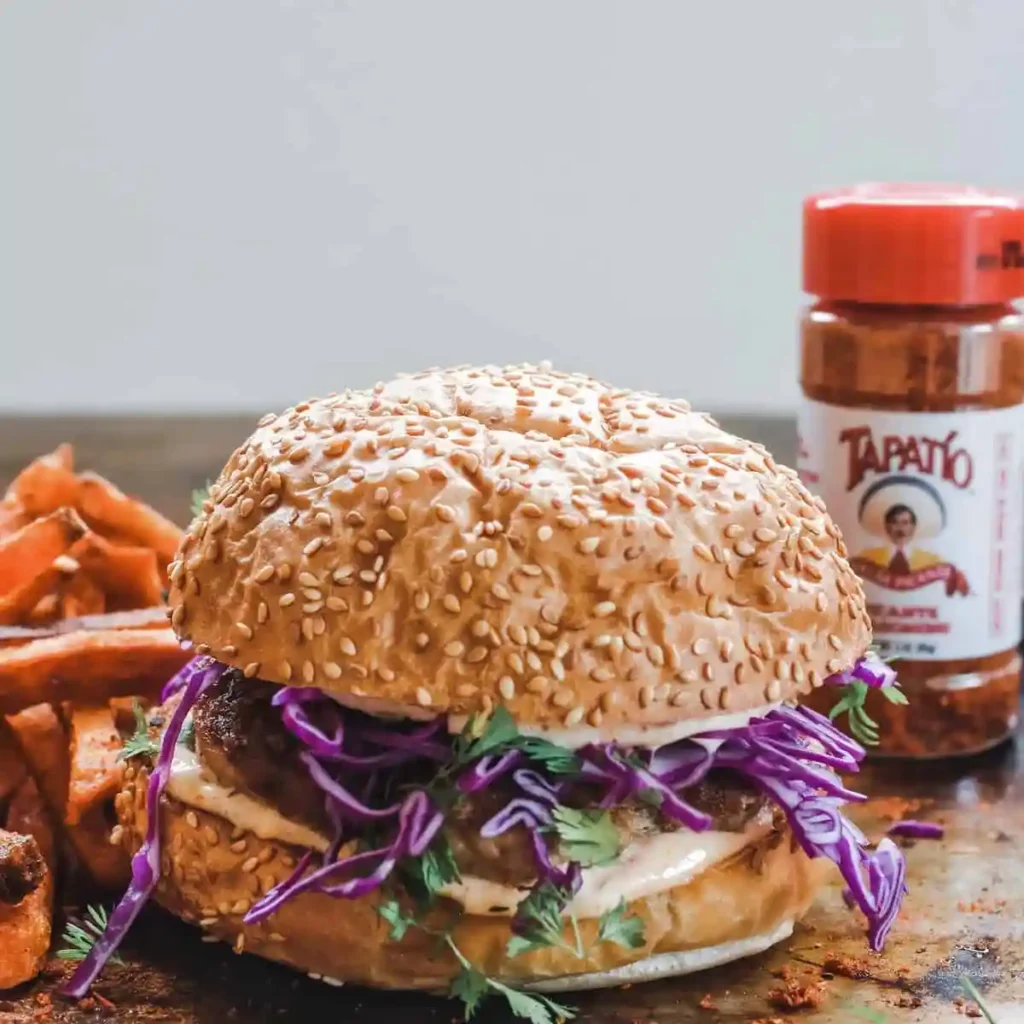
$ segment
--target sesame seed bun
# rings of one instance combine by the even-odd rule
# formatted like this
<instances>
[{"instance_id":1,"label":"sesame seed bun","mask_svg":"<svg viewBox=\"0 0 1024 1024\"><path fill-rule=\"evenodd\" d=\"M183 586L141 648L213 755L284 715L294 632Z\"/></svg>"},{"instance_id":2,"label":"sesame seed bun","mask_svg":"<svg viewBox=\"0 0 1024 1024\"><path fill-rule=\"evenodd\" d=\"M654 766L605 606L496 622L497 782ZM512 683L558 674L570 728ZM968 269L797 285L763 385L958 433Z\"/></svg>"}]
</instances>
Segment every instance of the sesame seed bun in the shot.
<instances>
[{"instance_id":1,"label":"sesame seed bun","mask_svg":"<svg viewBox=\"0 0 1024 1024\"><path fill-rule=\"evenodd\" d=\"M303 851L233 827L227 820L165 796L160 805L163 854L156 901L178 916L242 950L338 981L388 988L445 991L458 968L454 958L422 930L412 927L400 943L391 942L376 909L379 893L350 901L312 892L296 896L260 925L243 925L242 919L257 897L288 877ZM588 956L582 959L560 948L546 948L509 959L504 953L510 934L509 918L458 914L458 907L443 900L430 926L452 927L456 944L476 966L498 980L519 985L555 979L558 989L580 989L682 973L751 954L787 936L793 921L804 916L832 864L807 858L784 828L757 839L733 856L710 867L687 884L629 903L628 912L644 920L645 945L636 951L596 940L596 920L579 922ZM116 805L121 826L120 839L130 854L138 849L146 829L146 769L129 764Z\"/></svg>"},{"instance_id":2,"label":"sesame seed bun","mask_svg":"<svg viewBox=\"0 0 1024 1024\"><path fill-rule=\"evenodd\" d=\"M504 705L521 725L549 729L588 725L612 733L623 724L651 727L757 707L805 693L864 653L871 636L862 587L848 565L843 541L821 502L759 445L733 436L683 402L611 387L586 377L527 367L434 370L300 405L264 420L226 465L170 568L172 623L180 636L254 678L320 688L349 703L410 716L466 715Z\"/></svg>"}]
</instances>

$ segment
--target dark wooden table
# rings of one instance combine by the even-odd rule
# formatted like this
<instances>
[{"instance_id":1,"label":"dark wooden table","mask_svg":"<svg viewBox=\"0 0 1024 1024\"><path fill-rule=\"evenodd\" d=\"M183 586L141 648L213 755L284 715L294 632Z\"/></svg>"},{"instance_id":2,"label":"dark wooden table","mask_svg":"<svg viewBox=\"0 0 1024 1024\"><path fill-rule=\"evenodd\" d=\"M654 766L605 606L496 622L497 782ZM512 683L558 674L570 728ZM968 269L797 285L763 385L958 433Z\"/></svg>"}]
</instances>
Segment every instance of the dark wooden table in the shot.
<instances>
[{"instance_id":1,"label":"dark wooden table","mask_svg":"<svg viewBox=\"0 0 1024 1024\"><path fill-rule=\"evenodd\" d=\"M575 997L580 1020L602 1024L679 1024L709 1021L737 1024L778 1017L801 1024L960 1022L966 1019L956 1005L963 976L973 979L1001 1024L1024 1023L1024 767L1019 742L960 763L918 765L878 761L864 772L858 784L873 798L855 814L870 836L883 834L897 796L921 801L914 815L946 823L945 839L908 844L910 896L883 955L867 952L860 919L843 905L838 881L829 888L792 939L762 956L687 978ZM155 909L144 914L125 949L126 966L110 969L97 989L117 1010L67 1005L54 996L52 1010L45 1007L58 979L50 976L0 1001L0 1021L28 1021L48 1011L56 1021L87 1021L104 1012L121 1020L171 1020L197 1024L258 1024L288 1020L446 1024L459 1016L455 1005L422 997L332 988L252 957L235 955L224 946L203 944L198 933ZM214 475L257 418L253 417L41 420L0 418L0 482L5 482L25 461L67 439L75 443L80 467L96 469L182 523L188 518L189 493ZM780 984L774 974L787 966L801 981L821 979L821 966L831 953L863 960L869 978L829 977L825 1002L818 1010L773 1010L768 994ZM792 428L786 421L722 419L729 428L764 441L784 462L793 458ZM498 1007L485 1006L477 1018L487 1022L505 1020ZM714 1009L699 1006L707 994Z\"/></svg>"}]
</instances>

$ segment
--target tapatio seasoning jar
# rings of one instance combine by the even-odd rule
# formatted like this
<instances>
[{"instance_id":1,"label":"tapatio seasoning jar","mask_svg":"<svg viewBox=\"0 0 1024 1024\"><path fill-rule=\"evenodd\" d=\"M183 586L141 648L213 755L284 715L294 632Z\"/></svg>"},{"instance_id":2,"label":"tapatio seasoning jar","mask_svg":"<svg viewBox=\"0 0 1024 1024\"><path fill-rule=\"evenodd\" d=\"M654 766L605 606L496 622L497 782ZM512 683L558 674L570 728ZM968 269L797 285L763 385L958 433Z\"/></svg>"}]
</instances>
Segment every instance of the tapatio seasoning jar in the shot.
<instances>
[{"instance_id":1,"label":"tapatio seasoning jar","mask_svg":"<svg viewBox=\"0 0 1024 1024\"><path fill-rule=\"evenodd\" d=\"M937 757L981 751L1007 738L1016 725L1019 709L1024 475L1024 323L1010 302L1024 295L1024 208L1022 200L966 188L900 185L869 185L812 197L804 205L804 289L816 299L803 316L801 351L800 471L807 486L822 496L843 533L851 563L864 582L879 654L893 658L909 706L890 703L869 691L865 710L880 726L879 754ZM828 710L828 686L815 694L821 709Z\"/></svg>"}]
</instances>

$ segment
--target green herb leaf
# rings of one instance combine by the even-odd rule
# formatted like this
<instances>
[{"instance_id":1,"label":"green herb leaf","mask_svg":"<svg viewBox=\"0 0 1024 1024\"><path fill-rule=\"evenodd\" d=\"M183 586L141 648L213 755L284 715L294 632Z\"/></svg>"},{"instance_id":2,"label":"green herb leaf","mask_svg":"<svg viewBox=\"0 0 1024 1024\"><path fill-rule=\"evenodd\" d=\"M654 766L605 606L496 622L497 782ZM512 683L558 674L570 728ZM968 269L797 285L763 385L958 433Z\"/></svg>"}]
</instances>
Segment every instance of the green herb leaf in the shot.
<instances>
[{"instance_id":1,"label":"green herb leaf","mask_svg":"<svg viewBox=\"0 0 1024 1024\"><path fill-rule=\"evenodd\" d=\"M447 885L462 880L449 840L442 832L419 858L408 858L402 862L401 869L403 881L407 890L421 905L428 906L432 903L437 893Z\"/></svg>"},{"instance_id":2,"label":"green herb leaf","mask_svg":"<svg viewBox=\"0 0 1024 1024\"><path fill-rule=\"evenodd\" d=\"M882 694L890 703L901 705L908 705L909 701L904 691L896 686L882 688Z\"/></svg>"},{"instance_id":3,"label":"green herb leaf","mask_svg":"<svg viewBox=\"0 0 1024 1024\"><path fill-rule=\"evenodd\" d=\"M643 919L635 915L626 916L626 904L623 899L617 906L601 915L598 928L598 942L613 942L627 949L639 949L645 944L644 927Z\"/></svg>"},{"instance_id":4,"label":"green herb leaf","mask_svg":"<svg viewBox=\"0 0 1024 1024\"><path fill-rule=\"evenodd\" d=\"M490 993L490 982L486 975L469 965L465 965L455 977L450 987L449 994L452 998L460 1000L464 1003L464 1016L467 1021L472 1017L482 1000Z\"/></svg>"},{"instance_id":5,"label":"green herb leaf","mask_svg":"<svg viewBox=\"0 0 1024 1024\"><path fill-rule=\"evenodd\" d=\"M191 511L193 516L197 516L202 512L204 503L209 500L212 483L209 479L204 487L192 491L191 498Z\"/></svg>"},{"instance_id":6,"label":"green herb leaf","mask_svg":"<svg viewBox=\"0 0 1024 1024\"><path fill-rule=\"evenodd\" d=\"M381 902L376 909L379 916L391 926L388 937L391 941L401 941L409 928L415 925L415 919L404 912L396 900L391 899Z\"/></svg>"},{"instance_id":7,"label":"green herb leaf","mask_svg":"<svg viewBox=\"0 0 1024 1024\"><path fill-rule=\"evenodd\" d=\"M534 887L518 906L516 913L516 934L510 938L506 951L510 957L535 949L553 946L558 946L582 956L582 950L575 948L565 940L563 934L564 924L562 913L571 898L571 893L550 882L546 881Z\"/></svg>"},{"instance_id":8,"label":"green herb leaf","mask_svg":"<svg viewBox=\"0 0 1024 1024\"><path fill-rule=\"evenodd\" d=\"M477 715L470 718L454 745L453 767L460 767L478 759L486 754L497 753L518 737L518 730L510 713L503 707L499 707L488 716Z\"/></svg>"},{"instance_id":9,"label":"green herb leaf","mask_svg":"<svg viewBox=\"0 0 1024 1024\"><path fill-rule=\"evenodd\" d=\"M579 774L582 764L572 751L539 737L518 736L514 745L521 750L530 761L542 766L551 774Z\"/></svg>"},{"instance_id":10,"label":"green herb leaf","mask_svg":"<svg viewBox=\"0 0 1024 1024\"><path fill-rule=\"evenodd\" d=\"M828 717L834 721L844 713L848 714L848 730L853 737L866 746L876 746L879 741L878 725L865 712L864 705L869 689L867 684L859 680L853 680L842 688L842 697L832 709ZM888 687L882 690L887 693Z\"/></svg>"},{"instance_id":11,"label":"green herb leaf","mask_svg":"<svg viewBox=\"0 0 1024 1024\"><path fill-rule=\"evenodd\" d=\"M517 1016L536 1024L552 1024L559 1020L571 1020L575 1015L574 1010L543 995L524 993L492 980L490 987L504 995L511 1011Z\"/></svg>"},{"instance_id":12,"label":"green herb leaf","mask_svg":"<svg viewBox=\"0 0 1024 1024\"><path fill-rule=\"evenodd\" d=\"M579 810L559 805L553 811L554 824L560 841L560 850L567 860L580 863L582 867L598 866L616 860L620 851L620 841L618 832L608 811L602 810Z\"/></svg>"},{"instance_id":13,"label":"green herb leaf","mask_svg":"<svg viewBox=\"0 0 1024 1024\"><path fill-rule=\"evenodd\" d=\"M124 760L136 757L155 758L161 749L159 741L151 737L149 725L140 701L136 697L133 701L133 713L135 721L135 733L125 742L124 746L117 756L117 760Z\"/></svg>"},{"instance_id":14,"label":"green herb leaf","mask_svg":"<svg viewBox=\"0 0 1024 1024\"><path fill-rule=\"evenodd\" d=\"M997 1024L994 1016L991 1010L986 1004L984 999L972 980L966 976L962 976L960 980L963 990L967 996L975 1002L988 1023L989 1024Z\"/></svg>"},{"instance_id":15,"label":"green herb leaf","mask_svg":"<svg viewBox=\"0 0 1024 1024\"><path fill-rule=\"evenodd\" d=\"M535 1024L553 1024L557 1021L573 1019L575 1013L569 1008L541 995L532 995L513 989L482 973L469 962L448 933L443 938L460 963L461 969L449 989L450 996L462 1000L465 1007L465 1019L469 1021L483 999L490 991L504 996L512 1013Z\"/></svg>"},{"instance_id":16,"label":"green herb leaf","mask_svg":"<svg viewBox=\"0 0 1024 1024\"><path fill-rule=\"evenodd\" d=\"M108 917L104 907L97 905L87 906L84 916L81 920L69 919L62 935L62 941L66 944L55 953L59 959L71 961L81 961L90 953L96 941L106 929ZM109 959L112 963L123 964L122 960L115 954Z\"/></svg>"}]
</instances>

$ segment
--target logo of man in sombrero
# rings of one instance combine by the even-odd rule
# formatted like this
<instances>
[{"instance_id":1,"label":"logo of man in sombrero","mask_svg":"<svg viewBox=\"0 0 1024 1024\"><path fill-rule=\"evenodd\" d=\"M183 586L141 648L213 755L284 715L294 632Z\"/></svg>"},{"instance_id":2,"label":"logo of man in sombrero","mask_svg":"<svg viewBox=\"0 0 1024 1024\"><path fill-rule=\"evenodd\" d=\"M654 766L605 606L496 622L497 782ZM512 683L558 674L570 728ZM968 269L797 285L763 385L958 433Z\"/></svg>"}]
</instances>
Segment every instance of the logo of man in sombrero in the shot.
<instances>
[{"instance_id":1,"label":"logo of man in sombrero","mask_svg":"<svg viewBox=\"0 0 1024 1024\"><path fill-rule=\"evenodd\" d=\"M915 590L936 582L943 582L948 596L969 594L969 586L962 572L942 557L921 544L942 533L946 525L946 508L934 486L916 477L892 476L878 481L866 489L859 504L858 517L865 530L884 541L881 545L860 551L850 560L854 570L864 578L888 589L903 591Z\"/></svg>"}]
</instances>

